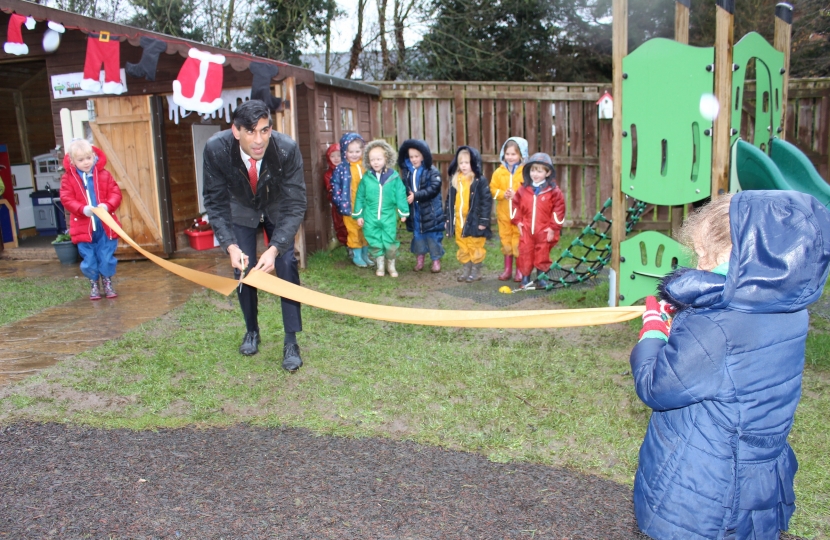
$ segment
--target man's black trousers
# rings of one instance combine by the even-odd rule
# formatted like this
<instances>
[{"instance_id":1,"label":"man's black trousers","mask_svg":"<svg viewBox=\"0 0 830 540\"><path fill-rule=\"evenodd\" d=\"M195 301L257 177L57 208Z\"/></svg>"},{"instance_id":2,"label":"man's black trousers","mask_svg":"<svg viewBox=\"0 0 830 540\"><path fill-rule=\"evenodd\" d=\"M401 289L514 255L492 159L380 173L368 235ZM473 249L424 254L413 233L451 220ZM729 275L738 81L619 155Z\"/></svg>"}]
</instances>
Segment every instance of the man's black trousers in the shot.
<instances>
[{"instance_id":1,"label":"man's black trousers","mask_svg":"<svg viewBox=\"0 0 830 540\"><path fill-rule=\"evenodd\" d=\"M255 228L233 225L238 247L249 257L248 267L252 268L258 261L256 250L258 232L263 228L271 239L274 227L267 219L259 227ZM257 288L242 284L241 289L236 289L248 332L259 331L258 322ZM294 252L294 245L293 240L288 249L283 253L279 253L275 261L276 276L293 284L300 285L298 265ZM302 332L301 304L295 301L282 298L281 303L284 332ZM236 268L234 273L235 279L239 279L240 273Z\"/></svg>"}]
</instances>

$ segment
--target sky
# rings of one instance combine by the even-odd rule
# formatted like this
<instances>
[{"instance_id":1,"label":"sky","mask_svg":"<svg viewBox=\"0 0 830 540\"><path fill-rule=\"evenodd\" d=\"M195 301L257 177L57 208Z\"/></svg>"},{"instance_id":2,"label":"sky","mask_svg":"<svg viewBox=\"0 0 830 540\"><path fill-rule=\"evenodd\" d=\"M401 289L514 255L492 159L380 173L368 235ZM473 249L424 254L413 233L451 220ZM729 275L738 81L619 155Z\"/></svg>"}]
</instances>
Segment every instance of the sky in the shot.
<instances>
[{"instance_id":1,"label":"sky","mask_svg":"<svg viewBox=\"0 0 830 540\"><path fill-rule=\"evenodd\" d=\"M345 14L333 24L331 48L333 52L345 52L349 50L353 41L357 23L357 0L337 0L338 6ZM366 30L376 28L378 19L376 0L368 0L364 16L364 36L368 35ZM409 28L405 31L405 41L408 47L418 41L424 30L423 25ZM316 45L310 45L305 52L323 52L325 48L324 42ZM388 11L390 15L395 0L388 0Z\"/></svg>"}]
</instances>

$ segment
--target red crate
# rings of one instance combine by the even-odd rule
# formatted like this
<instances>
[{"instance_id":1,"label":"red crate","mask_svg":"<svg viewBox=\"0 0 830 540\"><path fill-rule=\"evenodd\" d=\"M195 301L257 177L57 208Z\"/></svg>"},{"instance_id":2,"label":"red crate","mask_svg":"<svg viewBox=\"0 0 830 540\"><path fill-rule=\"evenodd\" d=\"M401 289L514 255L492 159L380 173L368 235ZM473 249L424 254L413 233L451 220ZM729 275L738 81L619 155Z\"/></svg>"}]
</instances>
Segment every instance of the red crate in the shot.
<instances>
[{"instance_id":1,"label":"red crate","mask_svg":"<svg viewBox=\"0 0 830 540\"><path fill-rule=\"evenodd\" d=\"M212 230L202 231L196 231L186 230L185 233L188 237L191 248L198 250L205 250L214 248L214 234Z\"/></svg>"}]
</instances>

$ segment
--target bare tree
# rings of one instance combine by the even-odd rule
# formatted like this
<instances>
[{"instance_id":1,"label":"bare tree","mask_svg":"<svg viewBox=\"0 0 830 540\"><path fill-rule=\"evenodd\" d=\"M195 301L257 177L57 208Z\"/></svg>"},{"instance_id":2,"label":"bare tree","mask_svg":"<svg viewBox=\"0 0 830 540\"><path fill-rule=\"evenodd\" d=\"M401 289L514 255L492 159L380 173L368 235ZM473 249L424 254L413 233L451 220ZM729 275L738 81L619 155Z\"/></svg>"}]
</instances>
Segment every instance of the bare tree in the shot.
<instances>
[{"instance_id":1,"label":"bare tree","mask_svg":"<svg viewBox=\"0 0 830 540\"><path fill-rule=\"evenodd\" d=\"M390 73L393 69L390 62L388 46L386 38L386 22L387 0L377 0L378 14L378 22L379 34L378 34L381 50L381 60L384 80L393 80L397 77Z\"/></svg>"},{"instance_id":2,"label":"bare tree","mask_svg":"<svg viewBox=\"0 0 830 540\"><path fill-rule=\"evenodd\" d=\"M357 13L357 27L351 49L350 56L349 66L346 74L346 78L351 78L359 64L360 56L363 51L363 43L362 39L364 14L365 8L368 0L358 0Z\"/></svg>"}]
</instances>

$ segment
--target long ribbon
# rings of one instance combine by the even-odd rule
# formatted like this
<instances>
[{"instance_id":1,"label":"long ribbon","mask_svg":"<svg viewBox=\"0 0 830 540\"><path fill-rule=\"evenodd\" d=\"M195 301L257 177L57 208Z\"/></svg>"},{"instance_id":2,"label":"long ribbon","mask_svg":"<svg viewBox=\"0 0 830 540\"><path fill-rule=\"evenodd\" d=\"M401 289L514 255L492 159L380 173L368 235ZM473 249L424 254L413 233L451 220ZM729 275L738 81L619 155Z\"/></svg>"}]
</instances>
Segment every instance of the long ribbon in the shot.
<instances>
[{"instance_id":1,"label":"long ribbon","mask_svg":"<svg viewBox=\"0 0 830 540\"><path fill-rule=\"evenodd\" d=\"M618 323L642 316L645 308L641 306L556 310L492 311L439 310L378 305L331 296L296 285L260 271L252 271L241 282L272 294L318 308L349 315L391 322L422 325L476 328L541 328L574 327ZM106 211L96 207L93 212L126 242L143 255L163 268L186 279L227 296L237 287L237 281L184 267L161 258L141 248L120 228Z\"/></svg>"}]
</instances>

